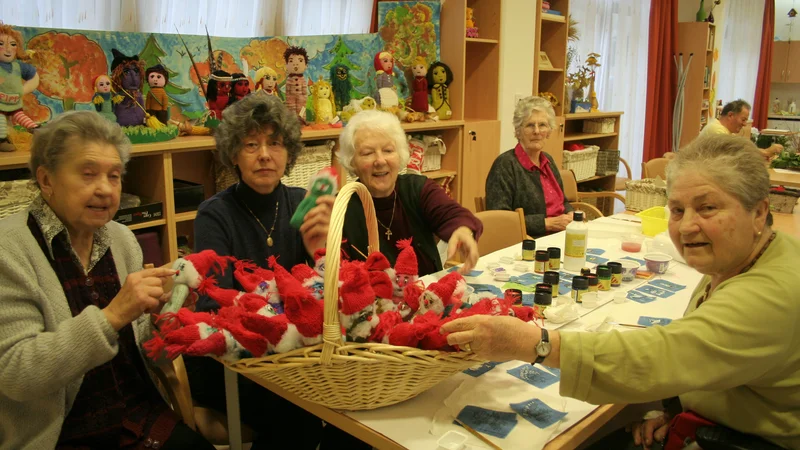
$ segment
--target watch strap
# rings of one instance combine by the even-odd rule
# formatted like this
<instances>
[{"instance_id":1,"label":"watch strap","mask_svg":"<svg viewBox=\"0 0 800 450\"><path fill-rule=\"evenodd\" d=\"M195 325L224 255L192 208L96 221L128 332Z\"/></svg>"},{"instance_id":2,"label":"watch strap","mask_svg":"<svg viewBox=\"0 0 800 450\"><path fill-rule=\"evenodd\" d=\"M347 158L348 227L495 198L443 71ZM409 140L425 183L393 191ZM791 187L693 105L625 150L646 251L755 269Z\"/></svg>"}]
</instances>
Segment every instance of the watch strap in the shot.
<instances>
[{"instance_id":1,"label":"watch strap","mask_svg":"<svg viewBox=\"0 0 800 450\"><path fill-rule=\"evenodd\" d=\"M541 340L539 344L538 343L536 347L537 351L537 356L533 364L541 364L546 358L549 354L545 355L540 355L538 351L539 345L542 343L549 343L549 334L547 330L543 328L541 329L542 335Z\"/></svg>"}]
</instances>

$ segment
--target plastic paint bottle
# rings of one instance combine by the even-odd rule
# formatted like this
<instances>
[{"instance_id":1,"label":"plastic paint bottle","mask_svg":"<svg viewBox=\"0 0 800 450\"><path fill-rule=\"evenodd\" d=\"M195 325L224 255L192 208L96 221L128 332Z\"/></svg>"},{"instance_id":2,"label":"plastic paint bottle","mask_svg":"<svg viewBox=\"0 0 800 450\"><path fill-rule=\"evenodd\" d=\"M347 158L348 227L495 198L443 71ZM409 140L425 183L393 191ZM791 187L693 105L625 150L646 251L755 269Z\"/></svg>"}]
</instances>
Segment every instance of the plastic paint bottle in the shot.
<instances>
[{"instance_id":1,"label":"plastic paint bottle","mask_svg":"<svg viewBox=\"0 0 800 450\"><path fill-rule=\"evenodd\" d=\"M535 245L535 241L531 239L527 239L522 241L522 259L525 261L533 261L534 259Z\"/></svg>"},{"instance_id":2,"label":"plastic paint bottle","mask_svg":"<svg viewBox=\"0 0 800 450\"><path fill-rule=\"evenodd\" d=\"M561 265L561 249L557 247L549 247L547 250L549 254L549 266L548 270L555 271L559 270Z\"/></svg>"},{"instance_id":3,"label":"plastic paint bottle","mask_svg":"<svg viewBox=\"0 0 800 450\"><path fill-rule=\"evenodd\" d=\"M559 272L553 271L546 271L543 276L543 282L552 286L552 297L558 297L559 293L559 288L560 276Z\"/></svg>"},{"instance_id":4,"label":"plastic paint bottle","mask_svg":"<svg viewBox=\"0 0 800 450\"><path fill-rule=\"evenodd\" d=\"M599 289L599 280L597 276L593 274L591 274L587 276L588 282L588 288L589 292L597 292Z\"/></svg>"},{"instance_id":5,"label":"plastic paint bottle","mask_svg":"<svg viewBox=\"0 0 800 450\"><path fill-rule=\"evenodd\" d=\"M572 294L573 300L577 303L582 303L582 295L588 291L588 278L583 276L574 276L572 283Z\"/></svg>"},{"instance_id":6,"label":"plastic paint bottle","mask_svg":"<svg viewBox=\"0 0 800 450\"><path fill-rule=\"evenodd\" d=\"M582 211L575 211L573 214L573 220L566 228L566 232L564 252L564 269L571 272L578 272L585 266L588 235L588 226L583 222L584 216Z\"/></svg>"},{"instance_id":7,"label":"plastic paint bottle","mask_svg":"<svg viewBox=\"0 0 800 450\"><path fill-rule=\"evenodd\" d=\"M611 269L606 265L598 265L596 271L599 282L599 291L609 291L611 288L611 276L612 278Z\"/></svg>"},{"instance_id":8,"label":"plastic paint bottle","mask_svg":"<svg viewBox=\"0 0 800 450\"><path fill-rule=\"evenodd\" d=\"M549 260L550 260L548 251L544 250L539 250L535 252L535 257L534 272L541 274L548 270Z\"/></svg>"},{"instance_id":9,"label":"plastic paint bottle","mask_svg":"<svg viewBox=\"0 0 800 450\"><path fill-rule=\"evenodd\" d=\"M611 287L617 287L621 286L622 280L622 273L623 271L622 264L618 262L610 262L606 264L611 270Z\"/></svg>"}]
</instances>

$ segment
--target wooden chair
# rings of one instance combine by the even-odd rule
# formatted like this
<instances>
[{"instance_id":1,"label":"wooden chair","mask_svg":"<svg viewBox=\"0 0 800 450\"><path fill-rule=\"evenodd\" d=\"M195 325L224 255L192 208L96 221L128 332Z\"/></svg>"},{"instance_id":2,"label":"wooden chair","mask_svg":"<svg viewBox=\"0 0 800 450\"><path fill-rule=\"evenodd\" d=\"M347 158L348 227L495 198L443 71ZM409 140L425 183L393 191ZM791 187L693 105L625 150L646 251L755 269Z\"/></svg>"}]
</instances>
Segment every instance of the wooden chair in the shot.
<instances>
[{"instance_id":1,"label":"wooden chair","mask_svg":"<svg viewBox=\"0 0 800 450\"><path fill-rule=\"evenodd\" d=\"M632 172L630 167L626 160L620 157L620 161L623 165L625 169L627 177L616 177L615 186L615 191L626 191L626 183L632 179Z\"/></svg>"},{"instance_id":2,"label":"wooden chair","mask_svg":"<svg viewBox=\"0 0 800 450\"><path fill-rule=\"evenodd\" d=\"M500 210L492 210L479 212L474 215L483 223L484 231L478 242L478 247L479 255L483 256L492 252L520 243L527 238L526 232L525 217L522 208L518 208L514 211Z\"/></svg>"},{"instance_id":3,"label":"wooden chair","mask_svg":"<svg viewBox=\"0 0 800 450\"><path fill-rule=\"evenodd\" d=\"M655 178L659 175L662 179L666 179L665 172L666 167L669 160L666 158L655 158L648 161L642 163L642 178Z\"/></svg>"},{"instance_id":4,"label":"wooden chair","mask_svg":"<svg viewBox=\"0 0 800 450\"><path fill-rule=\"evenodd\" d=\"M577 184L573 170L566 170L561 171L562 181L564 188L564 194L566 199L575 210L580 210L584 211L586 220L592 220L604 216L600 210L594 205L580 201L581 199L592 198L613 198L621 201L624 205L625 201L625 197L615 192L578 192Z\"/></svg>"},{"instance_id":5,"label":"wooden chair","mask_svg":"<svg viewBox=\"0 0 800 450\"><path fill-rule=\"evenodd\" d=\"M486 202L485 197L480 196L482 197L475 197L475 213L479 212L486 211Z\"/></svg>"}]
</instances>

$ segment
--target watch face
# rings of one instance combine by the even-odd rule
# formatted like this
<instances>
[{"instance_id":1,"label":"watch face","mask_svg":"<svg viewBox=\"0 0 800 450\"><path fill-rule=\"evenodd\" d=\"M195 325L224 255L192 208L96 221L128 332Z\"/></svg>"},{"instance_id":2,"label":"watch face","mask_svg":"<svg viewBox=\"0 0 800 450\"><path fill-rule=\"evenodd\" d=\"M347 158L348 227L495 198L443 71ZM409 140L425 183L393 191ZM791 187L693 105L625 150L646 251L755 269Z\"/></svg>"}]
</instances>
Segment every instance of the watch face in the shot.
<instances>
[{"instance_id":1,"label":"watch face","mask_svg":"<svg viewBox=\"0 0 800 450\"><path fill-rule=\"evenodd\" d=\"M542 341L536 346L537 355L540 356L545 357L549 355L551 351L551 346L550 342L546 342Z\"/></svg>"}]
</instances>

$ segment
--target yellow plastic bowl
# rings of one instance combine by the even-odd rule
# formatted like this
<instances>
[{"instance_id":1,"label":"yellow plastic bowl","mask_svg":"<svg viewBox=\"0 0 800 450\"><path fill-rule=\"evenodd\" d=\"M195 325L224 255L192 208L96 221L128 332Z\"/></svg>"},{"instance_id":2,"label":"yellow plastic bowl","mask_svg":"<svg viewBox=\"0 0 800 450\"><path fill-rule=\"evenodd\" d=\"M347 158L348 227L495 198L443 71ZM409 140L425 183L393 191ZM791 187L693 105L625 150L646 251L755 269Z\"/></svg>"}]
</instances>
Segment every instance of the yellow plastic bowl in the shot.
<instances>
[{"instance_id":1,"label":"yellow plastic bowl","mask_svg":"<svg viewBox=\"0 0 800 450\"><path fill-rule=\"evenodd\" d=\"M656 206L635 214L642 219L642 233L651 237L667 230L668 226L667 211L664 206Z\"/></svg>"}]
</instances>

